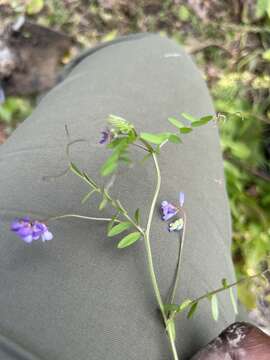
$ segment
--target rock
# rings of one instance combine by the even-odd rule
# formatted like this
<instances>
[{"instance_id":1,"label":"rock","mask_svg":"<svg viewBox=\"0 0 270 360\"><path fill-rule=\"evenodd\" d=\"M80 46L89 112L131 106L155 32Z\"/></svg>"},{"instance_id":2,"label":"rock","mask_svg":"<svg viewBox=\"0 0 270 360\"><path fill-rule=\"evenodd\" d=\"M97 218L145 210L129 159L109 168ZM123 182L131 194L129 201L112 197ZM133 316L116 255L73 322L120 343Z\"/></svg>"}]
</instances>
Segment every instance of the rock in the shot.
<instances>
[{"instance_id":1,"label":"rock","mask_svg":"<svg viewBox=\"0 0 270 360\"><path fill-rule=\"evenodd\" d=\"M61 58L67 53L71 46L73 41L70 37L64 34L33 23L20 17L15 24L8 24L0 35L0 81L4 90L7 95L17 95L22 96L36 94L44 91L54 86L57 80L58 69Z\"/></svg>"},{"instance_id":2,"label":"rock","mask_svg":"<svg viewBox=\"0 0 270 360\"><path fill-rule=\"evenodd\" d=\"M211 342L190 360L270 360L270 337L257 327L245 322L236 322L227 328L215 339Z\"/></svg>"}]
</instances>

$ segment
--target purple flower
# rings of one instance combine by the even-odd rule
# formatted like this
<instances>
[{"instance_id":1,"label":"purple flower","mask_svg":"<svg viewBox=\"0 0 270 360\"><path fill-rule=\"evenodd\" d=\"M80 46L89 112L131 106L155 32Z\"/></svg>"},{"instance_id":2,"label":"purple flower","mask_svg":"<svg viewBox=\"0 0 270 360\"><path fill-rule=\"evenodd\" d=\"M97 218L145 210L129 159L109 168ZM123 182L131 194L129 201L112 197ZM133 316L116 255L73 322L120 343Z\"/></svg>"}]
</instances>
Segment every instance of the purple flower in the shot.
<instances>
[{"instance_id":1,"label":"purple flower","mask_svg":"<svg viewBox=\"0 0 270 360\"><path fill-rule=\"evenodd\" d=\"M99 142L99 144L104 144L110 142L110 141L112 138L112 133L109 128L105 128L107 129L101 132L102 135L101 138Z\"/></svg>"},{"instance_id":2,"label":"purple flower","mask_svg":"<svg viewBox=\"0 0 270 360\"><path fill-rule=\"evenodd\" d=\"M4 103L5 101L5 94L4 90L1 86L0 84L0 105Z\"/></svg>"},{"instance_id":3,"label":"purple flower","mask_svg":"<svg viewBox=\"0 0 270 360\"><path fill-rule=\"evenodd\" d=\"M176 215L178 211L178 210L175 206L170 203L166 201L162 201L161 205L162 219L162 220L166 221L170 219Z\"/></svg>"},{"instance_id":4,"label":"purple flower","mask_svg":"<svg viewBox=\"0 0 270 360\"><path fill-rule=\"evenodd\" d=\"M45 224L36 220L31 222L29 217L25 217L20 219L15 219L12 223L10 229L25 242L30 244L33 240L37 240L41 238L43 242L51 240L53 237L52 233L50 232Z\"/></svg>"}]
</instances>

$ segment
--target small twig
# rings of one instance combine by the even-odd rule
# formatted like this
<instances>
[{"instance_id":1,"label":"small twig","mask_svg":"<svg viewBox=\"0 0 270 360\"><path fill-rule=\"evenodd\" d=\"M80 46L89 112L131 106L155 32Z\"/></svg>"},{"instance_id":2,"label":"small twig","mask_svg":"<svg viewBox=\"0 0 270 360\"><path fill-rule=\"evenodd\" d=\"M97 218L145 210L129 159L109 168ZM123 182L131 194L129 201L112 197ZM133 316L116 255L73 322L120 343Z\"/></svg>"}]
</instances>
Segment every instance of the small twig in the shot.
<instances>
[{"instance_id":1,"label":"small twig","mask_svg":"<svg viewBox=\"0 0 270 360\"><path fill-rule=\"evenodd\" d=\"M263 180L268 182L269 180L270 182L270 175L269 175L265 172L263 172L255 168L244 164L236 159L231 155L225 152L223 155L223 159L226 160L239 167L243 170L256 177L258 177Z\"/></svg>"},{"instance_id":2,"label":"small twig","mask_svg":"<svg viewBox=\"0 0 270 360\"><path fill-rule=\"evenodd\" d=\"M230 50L223 45L219 43L213 42L209 42L211 43L205 43L194 46L189 48L188 46L187 49L188 53L193 54L195 54L206 49L210 47L216 47L226 52L231 56L232 56L232 54Z\"/></svg>"},{"instance_id":3,"label":"small twig","mask_svg":"<svg viewBox=\"0 0 270 360\"><path fill-rule=\"evenodd\" d=\"M268 270L270 269L265 269L265 270L261 272L251 276L243 278L225 287L224 286L212 291L205 294L193 300L192 301L189 306L202 300L206 298L208 298L216 294L224 291L236 286L237 285L246 281L249 281L253 279L261 276L270 271Z\"/></svg>"},{"instance_id":4,"label":"small twig","mask_svg":"<svg viewBox=\"0 0 270 360\"><path fill-rule=\"evenodd\" d=\"M114 220L111 218L106 218L92 217L76 214L63 214L65 215L61 215L50 217L44 220L41 220L41 222L46 223L46 222L60 219L67 218L77 218L89 220L98 221L106 221L108 222ZM116 222L120 222L120 220L115 219L114 221Z\"/></svg>"},{"instance_id":5,"label":"small twig","mask_svg":"<svg viewBox=\"0 0 270 360\"><path fill-rule=\"evenodd\" d=\"M144 150L145 151L149 152L149 150L145 147L144 146L137 143L131 143L131 145L135 146Z\"/></svg>"}]
</instances>

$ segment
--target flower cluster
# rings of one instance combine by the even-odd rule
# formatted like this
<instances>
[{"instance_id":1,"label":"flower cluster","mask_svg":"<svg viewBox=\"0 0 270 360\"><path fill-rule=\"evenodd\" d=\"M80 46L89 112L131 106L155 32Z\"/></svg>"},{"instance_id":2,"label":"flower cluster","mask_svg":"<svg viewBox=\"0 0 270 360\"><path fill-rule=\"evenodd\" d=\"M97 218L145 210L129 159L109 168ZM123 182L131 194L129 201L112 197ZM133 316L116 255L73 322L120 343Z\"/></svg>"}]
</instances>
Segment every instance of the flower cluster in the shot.
<instances>
[{"instance_id":1,"label":"flower cluster","mask_svg":"<svg viewBox=\"0 0 270 360\"><path fill-rule=\"evenodd\" d=\"M23 218L14 220L11 225L11 230L26 243L30 243L34 240L39 240L40 238L43 242L51 240L53 237L52 233L50 232L45 224L37 220L31 221L29 217L25 217Z\"/></svg>"},{"instance_id":2,"label":"flower cluster","mask_svg":"<svg viewBox=\"0 0 270 360\"><path fill-rule=\"evenodd\" d=\"M101 138L99 142L99 144L105 144L110 143L111 139L112 141L113 136L113 132L108 128L105 129L105 130L101 132Z\"/></svg>"},{"instance_id":3,"label":"flower cluster","mask_svg":"<svg viewBox=\"0 0 270 360\"><path fill-rule=\"evenodd\" d=\"M183 206L185 197L183 192L179 192L179 203L180 207L177 207L167 201L162 201L161 206L162 221L167 221L173 218L180 210ZM179 231L183 228L184 224L184 222L182 218L178 218L178 219L174 221L169 224L168 229L170 232L175 231Z\"/></svg>"},{"instance_id":4,"label":"flower cluster","mask_svg":"<svg viewBox=\"0 0 270 360\"><path fill-rule=\"evenodd\" d=\"M161 205L162 219L162 220L167 221L176 215L179 210L173 205L167 201L162 201Z\"/></svg>"}]
</instances>

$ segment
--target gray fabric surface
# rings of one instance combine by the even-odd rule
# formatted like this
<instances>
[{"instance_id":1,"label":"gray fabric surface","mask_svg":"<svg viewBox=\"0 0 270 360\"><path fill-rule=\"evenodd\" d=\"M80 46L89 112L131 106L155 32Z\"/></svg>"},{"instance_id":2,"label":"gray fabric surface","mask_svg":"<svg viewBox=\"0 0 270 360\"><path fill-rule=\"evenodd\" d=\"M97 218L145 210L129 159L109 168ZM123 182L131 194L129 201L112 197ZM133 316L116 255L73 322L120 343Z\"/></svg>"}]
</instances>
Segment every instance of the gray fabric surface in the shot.
<instances>
[{"instance_id":1,"label":"gray fabric surface","mask_svg":"<svg viewBox=\"0 0 270 360\"><path fill-rule=\"evenodd\" d=\"M205 83L189 56L174 42L156 35L139 35L104 47L81 60L64 81L46 95L30 117L20 126L0 149L1 172L0 177L1 200L0 225L0 310L0 359L93 360L107 359L114 360L162 360L171 358L168 342L156 310L156 304L147 269L144 245L140 242L125 250L116 250L117 238L106 238L106 225L72 219L57 221L48 225L56 237L49 243L35 242L29 247L9 232L9 223L16 216L28 215L39 218L70 212L96 216L95 199L81 207L80 200L87 190L86 186L72 173L59 177L52 177L63 172L68 164L65 153L66 137L64 128L66 123L73 140L83 138L87 141L73 144L71 151L73 160L98 180L97 171L108 154L98 142L108 114L120 115L133 122L140 131L165 131L170 127L166 118L185 112L200 116L213 113L213 107ZM177 295L177 301L200 295L207 290L219 286L222 278L234 280L233 269L230 256L230 217L224 182L218 131L213 123L184 136L184 142L181 146L167 145L161 157L160 162L163 179L159 200L177 201L179 191L185 191L188 220L180 290ZM228 295L221 295L220 300L221 312L219 322L212 321L208 302L203 302L193 320L187 320L182 314L177 325L177 346L185 360L235 320ZM130 211L140 207L145 218L153 195L154 183L154 169L150 161L147 166L137 166L129 171L122 169L113 191ZM155 266L162 294L166 295L174 272L178 249L178 236L167 232L156 211L151 235ZM104 211L105 216L113 214L109 209Z\"/></svg>"}]
</instances>

